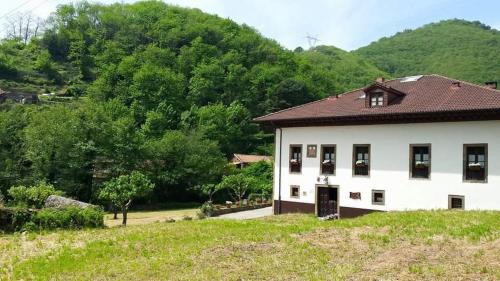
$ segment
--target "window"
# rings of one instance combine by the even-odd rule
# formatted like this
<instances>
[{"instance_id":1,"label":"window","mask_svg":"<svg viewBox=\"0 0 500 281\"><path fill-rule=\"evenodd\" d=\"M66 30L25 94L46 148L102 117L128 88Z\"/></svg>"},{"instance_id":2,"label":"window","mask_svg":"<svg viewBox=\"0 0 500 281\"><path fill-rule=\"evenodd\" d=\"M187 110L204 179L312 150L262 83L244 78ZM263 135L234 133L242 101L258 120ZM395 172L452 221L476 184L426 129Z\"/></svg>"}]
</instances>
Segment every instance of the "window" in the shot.
<instances>
[{"instance_id":1,"label":"window","mask_svg":"<svg viewBox=\"0 0 500 281\"><path fill-rule=\"evenodd\" d=\"M429 144L427 145L410 145L410 172L411 178L426 178L426 179L430 177L431 155L431 145Z\"/></svg>"},{"instance_id":2,"label":"window","mask_svg":"<svg viewBox=\"0 0 500 281\"><path fill-rule=\"evenodd\" d=\"M290 197L293 198L298 198L296 199L300 198L300 187L298 186L291 186L290 191Z\"/></svg>"},{"instance_id":3,"label":"window","mask_svg":"<svg viewBox=\"0 0 500 281\"><path fill-rule=\"evenodd\" d=\"M375 205L385 205L385 191L383 190L372 190L372 204Z\"/></svg>"},{"instance_id":4,"label":"window","mask_svg":"<svg viewBox=\"0 0 500 281\"><path fill-rule=\"evenodd\" d=\"M370 103L371 107L382 106L383 106L384 97L384 93L378 92L374 93L373 92L370 96Z\"/></svg>"},{"instance_id":5,"label":"window","mask_svg":"<svg viewBox=\"0 0 500 281\"><path fill-rule=\"evenodd\" d=\"M354 145L353 148L353 174L356 176L369 176L370 164L369 156L370 152L370 145Z\"/></svg>"},{"instance_id":6,"label":"window","mask_svg":"<svg viewBox=\"0 0 500 281\"><path fill-rule=\"evenodd\" d=\"M449 195L448 198L448 208L451 209L464 209L464 196L453 195Z\"/></svg>"},{"instance_id":7,"label":"window","mask_svg":"<svg viewBox=\"0 0 500 281\"><path fill-rule=\"evenodd\" d=\"M487 144L470 144L464 145L464 181L487 182Z\"/></svg>"},{"instance_id":8,"label":"window","mask_svg":"<svg viewBox=\"0 0 500 281\"><path fill-rule=\"evenodd\" d=\"M321 174L326 174L333 175L335 174L336 158L336 149L335 145L324 145L322 146L321 147Z\"/></svg>"},{"instance_id":9,"label":"window","mask_svg":"<svg viewBox=\"0 0 500 281\"><path fill-rule=\"evenodd\" d=\"M301 164L302 158L302 146L300 145L291 145L290 148L290 172L293 173L299 173L301 172L301 168L302 162Z\"/></svg>"}]
</instances>

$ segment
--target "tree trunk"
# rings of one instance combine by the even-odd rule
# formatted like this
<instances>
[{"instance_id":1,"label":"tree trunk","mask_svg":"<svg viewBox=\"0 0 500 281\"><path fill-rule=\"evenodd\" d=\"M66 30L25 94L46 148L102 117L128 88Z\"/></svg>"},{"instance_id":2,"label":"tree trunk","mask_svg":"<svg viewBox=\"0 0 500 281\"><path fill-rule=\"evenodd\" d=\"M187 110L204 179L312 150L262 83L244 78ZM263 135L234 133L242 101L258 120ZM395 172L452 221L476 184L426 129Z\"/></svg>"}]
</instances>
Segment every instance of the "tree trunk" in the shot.
<instances>
[{"instance_id":1,"label":"tree trunk","mask_svg":"<svg viewBox=\"0 0 500 281\"><path fill-rule=\"evenodd\" d=\"M122 208L122 225L125 226L126 226L127 220L127 209L125 205Z\"/></svg>"},{"instance_id":2,"label":"tree trunk","mask_svg":"<svg viewBox=\"0 0 500 281\"><path fill-rule=\"evenodd\" d=\"M113 204L114 203L108 202L108 209L112 211L113 213L113 219L115 220L119 218L117 216L118 212L118 207Z\"/></svg>"},{"instance_id":3,"label":"tree trunk","mask_svg":"<svg viewBox=\"0 0 500 281\"><path fill-rule=\"evenodd\" d=\"M123 204L122 211L123 216L122 225L125 226L126 226L127 220L127 215L128 209L132 201L131 198L124 206Z\"/></svg>"}]
</instances>

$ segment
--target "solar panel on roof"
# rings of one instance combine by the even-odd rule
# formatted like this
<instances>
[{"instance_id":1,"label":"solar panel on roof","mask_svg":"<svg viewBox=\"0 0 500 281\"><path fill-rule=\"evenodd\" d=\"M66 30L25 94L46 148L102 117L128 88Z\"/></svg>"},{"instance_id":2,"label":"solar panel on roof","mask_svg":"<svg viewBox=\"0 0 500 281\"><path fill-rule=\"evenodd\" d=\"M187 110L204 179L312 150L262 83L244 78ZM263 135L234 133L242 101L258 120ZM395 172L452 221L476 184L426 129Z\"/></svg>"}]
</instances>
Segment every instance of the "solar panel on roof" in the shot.
<instances>
[{"instance_id":1,"label":"solar panel on roof","mask_svg":"<svg viewBox=\"0 0 500 281\"><path fill-rule=\"evenodd\" d=\"M402 83L409 82L414 82L419 80L423 75L418 75L416 76L410 76L402 78L400 82Z\"/></svg>"}]
</instances>

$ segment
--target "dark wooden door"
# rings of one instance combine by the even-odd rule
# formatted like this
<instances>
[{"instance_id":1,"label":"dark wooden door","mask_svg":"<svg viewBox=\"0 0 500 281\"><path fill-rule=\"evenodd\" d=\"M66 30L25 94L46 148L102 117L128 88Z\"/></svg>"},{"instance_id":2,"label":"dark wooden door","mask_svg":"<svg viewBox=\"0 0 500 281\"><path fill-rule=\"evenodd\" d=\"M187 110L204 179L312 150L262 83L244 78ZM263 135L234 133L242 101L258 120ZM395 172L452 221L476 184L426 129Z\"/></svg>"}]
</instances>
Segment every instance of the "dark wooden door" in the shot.
<instances>
[{"instance_id":1,"label":"dark wooden door","mask_svg":"<svg viewBox=\"0 0 500 281\"><path fill-rule=\"evenodd\" d=\"M318 217L322 217L334 214L337 212L337 189L335 188L323 187L318 187L317 201L318 207L317 205L318 211Z\"/></svg>"}]
</instances>

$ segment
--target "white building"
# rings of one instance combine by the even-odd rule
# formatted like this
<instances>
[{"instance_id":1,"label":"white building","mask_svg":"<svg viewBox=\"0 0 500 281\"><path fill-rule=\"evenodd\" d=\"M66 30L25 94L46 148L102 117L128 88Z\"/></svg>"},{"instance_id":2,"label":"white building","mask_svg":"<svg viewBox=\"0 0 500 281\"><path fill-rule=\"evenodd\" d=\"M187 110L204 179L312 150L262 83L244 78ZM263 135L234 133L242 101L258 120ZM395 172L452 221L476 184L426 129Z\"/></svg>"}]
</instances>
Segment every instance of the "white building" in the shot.
<instances>
[{"instance_id":1,"label":"white building","mask_svg":"<svg viewBox=\"0 0 500 281\"><path fill-rule=\"evenodd\" d=\"M424 75L386 81L382 79L367 87L256 118L256 122L272 127L276 131L275 155L274 200L274 213L299 212L313 212L320 216L337 213L342 217L351 217L375 211L458 208L469 210L475 209L500 210L500 93L494 83L481 86L436 75Z\"/></svg>"}]
</instances>

